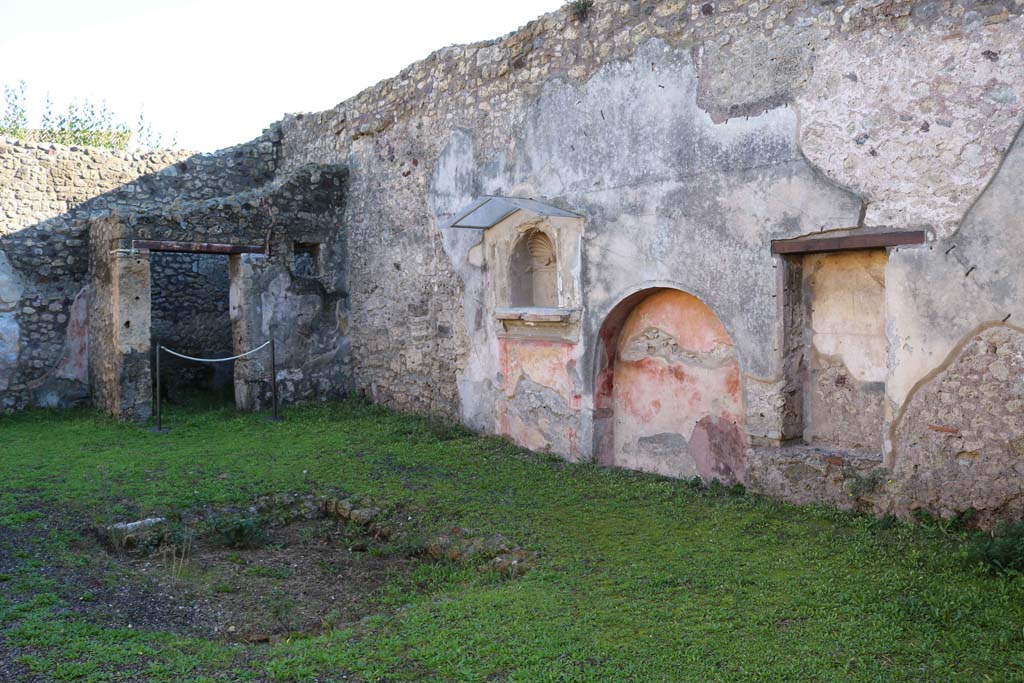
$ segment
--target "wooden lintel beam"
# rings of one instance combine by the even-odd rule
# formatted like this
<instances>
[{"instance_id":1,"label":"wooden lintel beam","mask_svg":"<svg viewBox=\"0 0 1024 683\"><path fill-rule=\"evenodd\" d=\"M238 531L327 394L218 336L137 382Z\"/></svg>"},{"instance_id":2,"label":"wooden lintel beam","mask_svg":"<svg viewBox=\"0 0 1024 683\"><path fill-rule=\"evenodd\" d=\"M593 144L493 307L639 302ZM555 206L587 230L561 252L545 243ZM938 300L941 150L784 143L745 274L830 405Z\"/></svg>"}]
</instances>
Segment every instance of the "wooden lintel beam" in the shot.
<instances>
[{"instance_id":1,"label":"wooden lintel beam","mask_svg":"<svg viewBox=\"0 0 1024 683\"><path fill-rule=\"evenodd\" d=\"M796 254L806 254L883 248L899 246L923 244L927 237L923 230L876 233L857 234L835 237L809 237L786 240L773 240L771 244L772 253L777 255Z\"/></svg>"},{"instance_id":2,"label":"wooden lintel beam","mask_svg":"<svg viewBox=\"0 0 1024 683\"><path fill-rule=\"evenodd\" d=\"M131 240L131 249L143 251L214 254L243 254L247 253L258 254L266 253L266 245L242 245L206 242L190 242L155 240Z\"/></svg>"}]
</instances>

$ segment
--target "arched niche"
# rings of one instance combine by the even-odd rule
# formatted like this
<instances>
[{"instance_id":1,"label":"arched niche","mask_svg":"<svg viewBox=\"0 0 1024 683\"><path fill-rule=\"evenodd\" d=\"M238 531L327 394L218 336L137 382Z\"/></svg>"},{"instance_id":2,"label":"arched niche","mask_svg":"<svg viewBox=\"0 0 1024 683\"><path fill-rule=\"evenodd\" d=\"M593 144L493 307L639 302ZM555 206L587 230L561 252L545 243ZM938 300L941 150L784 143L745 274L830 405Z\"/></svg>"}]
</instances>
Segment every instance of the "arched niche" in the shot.
<instances>
[{"instance_id":1,"label":"arched niche","mask_svg":"<svg viewBox=\"0 0 1024 683\"><path fill-rule=\"evenodd\" d=\"M596 460L602 464L646 471L681 478L701 477L704 481L743 482L747 441L743 421L743 404L739 362L731 337L713 311L697 297L677 289L651 288L630 295L611 311L601 328L595 386L594 438Z\"/></svg>"},{"instance_id":2,"label":"arched niche","mask_svg":"<svg viewBox=\"0 0 1024 683\"><path fill-rule=\"evenodd\" d=\"M460 211L440 229L447 231L480 230L483 234L479 245L469 250L467 264L480 268L481 296L472 305L480 304L495 322L494 329L497 337L574 344L578 342L582 312L581 290L583 217L571 211L532 199L494 196L482 196Z\"/></svg>"},{"instance_id":3,"label":"arched niche","mask_svg":"<svg viewBox=\"0 0 1024 683\"><path fill-rule=\"evenodd\" d=\"M521 236L513 250L509 266L510 294L509 306L514 307L537 307L554 308L559 305L558 268L556 248L551 238L540 229L530 229Z\"/></svg>"}]
</instances>

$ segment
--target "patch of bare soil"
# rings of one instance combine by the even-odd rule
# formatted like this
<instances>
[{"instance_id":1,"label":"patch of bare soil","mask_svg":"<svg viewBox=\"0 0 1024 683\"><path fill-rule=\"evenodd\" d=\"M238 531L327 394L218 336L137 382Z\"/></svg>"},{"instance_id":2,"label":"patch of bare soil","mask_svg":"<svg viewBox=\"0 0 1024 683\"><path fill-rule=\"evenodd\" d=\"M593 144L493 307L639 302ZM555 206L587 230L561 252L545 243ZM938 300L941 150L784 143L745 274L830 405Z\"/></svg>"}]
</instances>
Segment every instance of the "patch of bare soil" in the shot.
<instances>
[{"instance_id":1,"label":"patch of bare soil","mask_svg":"<svg viewBox=\"0 0 1024 683\"><path fill-rule=\"evenodd\" d=\"M177 602L187 602L193 614L193 627L206 637L249 642L271 642L296 633L315 633L353 623L375 611L374 596L385 584L411 572L420 560L404 555L379 555L369 552L368 541L348 536L340 526L329 520L306 520L267 530L268 539L262 547L236 550L198 539L189 546L123 561L139 576L168 593L177 594Z\"/></svg>"},{"instance_id":2,"label":"patch of bare soil","mask_svg":"<svg viewBox=\"0 0 1024 683\"><path fill-rule=\"evenodd\" d=\"M91 622L113 627L171 632L232 642L271 643L296 634L314 634L351 625L381 610L380 590L390 582L411 582L410 575L421 562L450 562L470 565L511 578L523 575L537 554L524 550L500 535L482 538L457 527L426 542L413 542L413 516L399 509L386 513L366 499L325 497L306 494L281 494L257 499L251 506L194 509L173 519L151 518L86 529L72 550L83 561L62 567L59 582L68 608Z\"/></svg>"}]
</instances>

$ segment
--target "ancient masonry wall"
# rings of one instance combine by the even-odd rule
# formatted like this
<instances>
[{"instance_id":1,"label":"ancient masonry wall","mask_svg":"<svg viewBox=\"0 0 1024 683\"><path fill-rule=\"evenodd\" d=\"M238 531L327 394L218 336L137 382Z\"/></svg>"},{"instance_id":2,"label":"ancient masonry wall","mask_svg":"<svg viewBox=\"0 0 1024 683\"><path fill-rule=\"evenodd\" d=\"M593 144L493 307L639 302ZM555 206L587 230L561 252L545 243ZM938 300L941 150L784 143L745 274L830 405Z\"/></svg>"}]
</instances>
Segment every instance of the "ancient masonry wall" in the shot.
<instances>
[{"instance_id":1,"label":"ancient masonry wall","mask_svg":"<svg viewBox=\"0 0 1024 683\"><path fill-rule=\"evenodd\" d=\"M310 162L351 164L351 199L346 214L352 251L353 349L358 385L379 400L398 407L454 415L459 409L455 389L469 342L458 296L463 287L436 229L439 220L479 193L539 188L512 165L537 152L525 138L532 107L546 87L585 86L599 69L633 57L641 45L660 40L689 54L697 85L697 115L721 123L783 109L800 118L796 141L800 153L838 186L854 189L864 201L863 225L896 228L926 227L936 235L950 234L993 175L1020 124L1024 91L1023 2L738 2L599 2L585 21L574 20L566 11L552 13L499 40L443 49L327 112L287 117L283 122L282 166L286 168ZM458 145L473 152L476 168L443 169L463 174L464 183L456 189L440 187L434 178L443 162L442 153ZM605 146L618 148L619 127L633 123L609 103L599 124L576 135L604 136ZM649 62L665 85L682 76ZM604 172L589 182L589 191L611 185ZM771 197L749 196L754 210ZM928 351L935 363L950 347Z\"/></svg>"},{"instance_id":2,"label":"ancient masonry wall","mask_svg":"<svg viewBox=\"0 0 1024 683\"><path fill-rule=\"evenodd\" d=\"M202 251L210 243L245 251L231 255L228 264L231 349L237 353L262 346L271 337L276 338L277 377L282 402L335 399L351 391L349 351L346 337L347 301L346 241L341 219L347 173L343 167L302 167L248 188L206 200L163 204L135 214L118 207L91 223L91 266L95 289L89 311L90 351L90 382L94 404L125 419L146 420L151 413L150 361L153 319L152 292L152 263L162 258L158 251L132 252L134 239L182 245ZM235 404L247 410L269 407L272 383L269 349L234 363Z\"/></svg>"},{"instance_id":3,"label":"ancient masonry wall","mask_svg":"<svg viewBox=\"0 0 1024 683\"><path fill-rule=\"evenodd\" d=\"M346 241L341 221L347 173L343 167L308 166L278 176L258 187L208 201L168 205L133 217L114 212L116 227L106 239L125 244L129 239L259 246L261 254L235 254L228 260L229 302L233 352L252 350L274 336L277 341L277 377L283 401L335 399L351 391L349 350L347 341L348 287ZM235 363L235 401L242 408L267 408L270 396L269 350ZM130 313L150 326L152 310L145 295ZM148 415L148 401L127 406L106 406L116 411L124 410L142 418ZM100 324L109 307L94 305L90 324ZM118 384L118 378L105 373L93 383ZM122 295L118 298L131 304L133 299ZM146 255L148 264L159 254Z\"/></svg>"},{"instance_id":4,"label":"ancient masonry wall","mask_svg":"<svg viewBox=\"0 0 1024 683\"><path fill-rule=\"evenodd\" d=\"M499 406L520 406L553 434L565 420L545 397L559 390L573 407L574 429L567 457L593 459L610 418L597 407L607 321L627 318L626 305L664 288L685 291L707 306L734 345L742 414L726 426L744 431L735 441L747 449L745 468L733 468L754 489L800 502L814 500L904 514L918 506L944 515L973 506L989 518L1020 514L1019 321L1024 319L1024 138L1024 0L715 0L599 0L586 17L555 11L498 40L445 48L327 112L289 116L256 141L212 155L135 157L3 143L0 152L0 407L63 403L85 393L82 335L86 314L84 230L105 238L208 239L240 243L268 237L270 257L232 257L229 268L233 344L242 349L281 328L288 330L279 377L290 399L326 398L353 388L396 408L456 418L481 431L498 431ZM571 352L534 345L528 380L510 383L488 297L497 264L481 255L481 232L440 227L461 208L485 194L540 198L583 217L579 264L578 343ZM820 235L923 230L926 242L872 255L861 288L881 317L847 328L851 295L822 288L820 258L784 260L771 254L772 241ZM97 403L144 418L145 381L134 376L128 353L105 357L112 344L143 354L145 346L114 324L124 312L98 304L94 293L88 327L105 336L103 351L90 354ZM92 274L107 298L149 270L148 256L124 255L100 264L106 245L92 244ZM265 368L255 361L241 364L236 391L246 406L266 404ZM693 434L655 434L657 444L688 444ZM851 425L843 418L868 404L872 419ZM956 410L935 410L953 395L966 402ZM870 347L850 348L847 337L871 336ZM529 447L566 450L552 439ZM814 310L821 292L830 312Z\"/></svg>"},{"instance_id":5,"label":"ancient masonry wall","mask_svg":"<svg viewBox=\"0 0 1024 683\"><path fill-rule=\"evenodd\" d=\"M8 140L0 141L0 290L0 407L7 410L29 405L65 405L89 394L86 359L85 302L88 264L87 203L99 210L105 195L144 175L152 174L181 160L184 155L170 154L138 155L117 155L102 150L45 145Z\"/></svg>"},{"instance_id":6,"label":"ancient masonry wall","mask_svg":"<svg viewBox=\"0 0 1024 683\"><path fill-rule=\"evenodd\" d=\"M1024 318L1024 282L1017 245L1024 230L1013 193L1024 177L1014 158L1024 114L1024 1L860 0L843 3L738 0L599 2L583 21L565 10L551 13L496 41L445 48L329 111L287 117L282 123L282 169L313 163L345 163L351 171L345 222L350 245L353 362L356 385L378 401L404 409L454 416L477 428L491 431L501 372L481 349L493 348L480 303L490 275L473 260L474 237L437 227L482 193L541 197L585 215L583 356L573 360L573 381L585 406L592 403L595 338L604 318L624 297L646 286L671 286L697 295L717 313L738 347L754 481L766 481L762 467L796 473L782 490L805 490L802 471L818 485L825 470L839 472L828 495L840 501L851 478L884 465L891 473L907 447L892 427L916 384L942 363L981 325ZM821 390L862 391L880 424L868 440L834 425L835 442L879 446L886 460L839 454L831 446L794 452L778 448L800 418L813 435L817 412L795 410L800 349L786 347L779 259L770 256L770 241L839 230L853 231L925 230L926 245L889 249L884 266L885 375L855 386L835 375ZM975 458L986 477L1011 476L1004 453L983 451ZM946 510L968 503L900 492L903 509L916 505ZM929 427L906 411L918 434ZM970 503L1006 507L995 499ZM796 466L811 457L815 467Z\"/></svg>"},{"instance_id":7,"label":"ancient masonry wall","mask_svg":"<svg viewBox=\"0 0 1024 683\"><path fill-rule=\"evenodd\" d=\"M30 405L65 406L88 397L87 324L89 288L89 221L117 208L125 216L141 214L158 207L206 200L256 186L272 177L277 153L268 137L213 155L197 155L185 152L159 152L143 154L123 154L100 149L0 140L0 410L12 410Z\"/></svg>"}]
</instances>

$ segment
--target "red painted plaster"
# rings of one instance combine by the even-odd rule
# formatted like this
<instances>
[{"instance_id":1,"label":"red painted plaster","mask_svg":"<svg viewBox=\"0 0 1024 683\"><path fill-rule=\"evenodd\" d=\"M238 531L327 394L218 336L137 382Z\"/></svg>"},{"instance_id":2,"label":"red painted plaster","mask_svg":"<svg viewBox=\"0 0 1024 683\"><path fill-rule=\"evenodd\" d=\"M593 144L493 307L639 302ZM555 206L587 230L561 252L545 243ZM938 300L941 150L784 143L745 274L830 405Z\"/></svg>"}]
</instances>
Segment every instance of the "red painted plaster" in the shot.
<instances>
[{"instance_id":1,"label":"red painted plaster","mask_svg":"<svg viewBox=\"0 0 1024 683\"><path fill-rule=\"evenodd\" d=\"M694 476L726 482L743 481L746 444L739 365L728 333L713 312L701 300L680 291L665 289L641 297L629 313L615 312L622 326L605 325L600 333L603 343L615 342L615 347L605 346L606 366L597 377L595 405L598 409L610 407L613 412L611 427L614 436L597 445L615 449L611 455L598 453L598 461L675 476Z\"/></svg>"},{"instance_id":2,"label":"red painted plaster","mask_svg":"<svg viewBox=\"0 0 1024 683\"><path fill-rule=\"evenodd\" d=\"M503 378L503 399L499 400L498 415L498 431L520 445L535 450L552 449L577 459L580 453L575 419L566 420L564 416L556 418L534 410L525 418L514 405L520 399L521 383L526 380L557 393L571 411L579 411L583 400L577 390L576 374L578 345L570 342L528 339L502 338L499 342L499 360Z\"/></svg>"}]
</instances>

